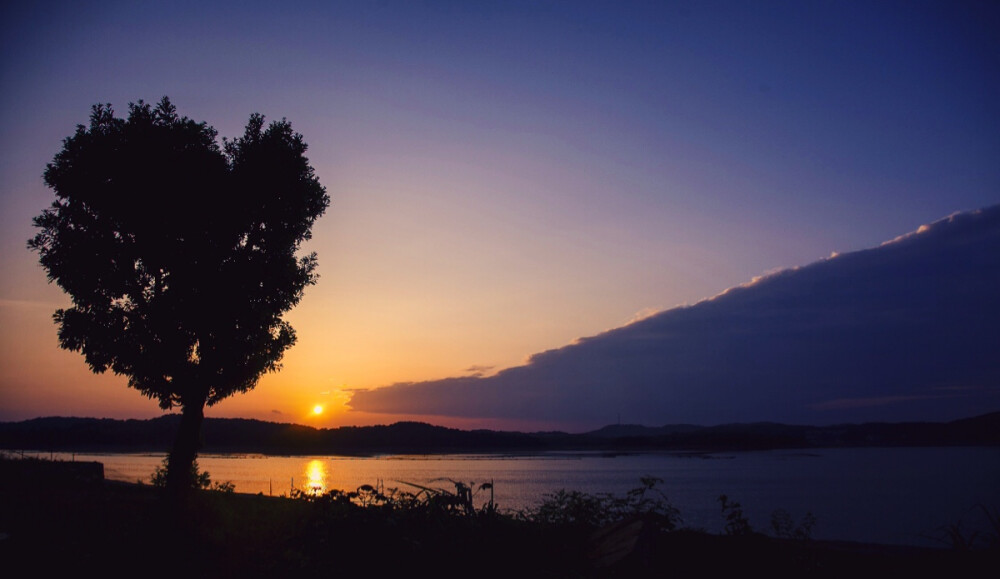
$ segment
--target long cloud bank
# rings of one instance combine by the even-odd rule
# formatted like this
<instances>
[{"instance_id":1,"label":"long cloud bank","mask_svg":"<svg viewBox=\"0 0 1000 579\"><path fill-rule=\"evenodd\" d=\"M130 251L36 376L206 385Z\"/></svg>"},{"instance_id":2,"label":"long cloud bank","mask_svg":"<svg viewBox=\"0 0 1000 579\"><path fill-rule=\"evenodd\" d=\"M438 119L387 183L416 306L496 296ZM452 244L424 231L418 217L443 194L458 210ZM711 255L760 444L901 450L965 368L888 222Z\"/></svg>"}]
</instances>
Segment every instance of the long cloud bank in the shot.
<instances>
[{"instance_id":1,"label":"long cloud bank","mask_svg":"<svg viewBox=\"0 0 1000 579\"><path fill-rule=\"evenodd\" d=\"M1000 409L1000 209L999 205L982 210L957 214L872 249L843 254L805 266L768 275L691 306L672 309L560 348L536 354L525 364L487 377L458 377L354 392L350 404L355 410L377 413L520 419L599 425L618 421L647 424L767 421L821 424L862 421L947 420Z\"/></svg>"}]
</instances>

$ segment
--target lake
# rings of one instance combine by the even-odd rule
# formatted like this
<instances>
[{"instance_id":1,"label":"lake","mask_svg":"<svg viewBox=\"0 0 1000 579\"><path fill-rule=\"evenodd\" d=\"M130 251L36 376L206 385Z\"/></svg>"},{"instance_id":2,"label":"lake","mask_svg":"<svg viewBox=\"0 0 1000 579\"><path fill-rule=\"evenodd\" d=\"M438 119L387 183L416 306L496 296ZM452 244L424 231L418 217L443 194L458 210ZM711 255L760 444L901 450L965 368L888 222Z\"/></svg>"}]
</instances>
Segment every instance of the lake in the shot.
<instances>
[{"instance_id":1,"label":"lake","mask_svg":"<svg viewBox=\"0 0 1000 579\"><path fill-rule=\"evenodd\" d=\"M217 482L232 481L237 492L289 495L292 488L308 491L353 490L364 484L417 492L409 483L454 490L446 478L478 486L486 481L494 484L494 499L501 510L517 510L537 506L547 494L563 488L591 493L622 493L640 485L640 477L653 476L664 480L658 486L680 512L685 525L720 533L724 525L718 498L722 493L741 504L754 529L769 532L772 513L778 508L787 511L797 523L809 511L816 517L813 538L943 547L944 527L958 524L964 533L995 532L977 504L1000 511L1000 447L956 448L860 448L701 453L639 453L617 454L557 452L527 455L460 455L351 457L325 456L201 455L198 466ZM107 479L146 483L165 455L137 454L53 454L56 459L103 462ZM488 489L475 495L477 506L489 500Z\"/></svg>"}]
</instances>

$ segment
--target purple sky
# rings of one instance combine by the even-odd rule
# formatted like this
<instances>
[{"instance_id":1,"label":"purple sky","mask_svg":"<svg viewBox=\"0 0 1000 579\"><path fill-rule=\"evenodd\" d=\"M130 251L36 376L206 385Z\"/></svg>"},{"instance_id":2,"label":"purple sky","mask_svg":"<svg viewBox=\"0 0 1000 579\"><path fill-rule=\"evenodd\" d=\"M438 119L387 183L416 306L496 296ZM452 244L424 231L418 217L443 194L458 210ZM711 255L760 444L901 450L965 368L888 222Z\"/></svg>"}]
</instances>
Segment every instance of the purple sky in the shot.
<instances>
[{"instance_id":1,"label":"purple sky","mask_svg":"<svg viewBox=\"0 0 1000 579\"><path fill-rule=\"evenodd\" d=\"M149 418L160 411L116 376L91 376L80 355L58 350L50 313L67 302L24 246L33 231L30 220L54 199L40 179L45 166L95 103L108 101L122 114L130 101L170 96L181 114L212 124L224 136L238 135L252 111L290 120L310 146L309 157L333 201L316 227L309 249L319 252L321 281L287 317L300 334L280 373L267 376L253 393L227 400L209 413L333 425L387 422L398 415L366 413L344 407L353 389L434 380L519 366L530 356L625 324L637 316L698 301L770 271L872 246L954 213L1000 203L1000 9L992 2L284 2L49 2L5 3L0 10L0 116L0 421L50 414ZM559 420L475 419L452 414L427 420L463 426L558 426ZM329 406L322 417L306 417L315 403Z\"/></svg>"}]
</instances>

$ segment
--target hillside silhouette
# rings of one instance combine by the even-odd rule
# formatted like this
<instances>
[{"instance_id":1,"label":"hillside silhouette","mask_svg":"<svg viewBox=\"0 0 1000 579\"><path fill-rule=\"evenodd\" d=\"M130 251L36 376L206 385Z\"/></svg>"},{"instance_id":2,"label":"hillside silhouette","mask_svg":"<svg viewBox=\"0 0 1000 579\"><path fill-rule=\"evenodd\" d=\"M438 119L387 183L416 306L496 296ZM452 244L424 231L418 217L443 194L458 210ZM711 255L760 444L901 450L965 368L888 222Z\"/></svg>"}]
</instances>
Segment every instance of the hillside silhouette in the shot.
<instances>
[{"instance_id":1,"label":"hillside silhouette","mask_svg":"<svg viewBox=\"0 0 1000 579\"><path fill-rule=\"evenodd\" d=\"M293 424L244 419L206 418L204 426L204 452L227 453L367 455L391 453L396 454L537 452L567 450L603 450L607 451L654 450L695 451L878 446L957 446L1000 445L1000 411L949 422L876 423L810 426L769 423L733 424L711 426L673 425L654 427L635 425L612 425L587 433L543 432L529 433L487 430L462 430L415 422L400 422L389 425L325 429ZM167 415L155 419L139 420L51 417L0 423L0 449L87 452L161 452L169 449L180 415Z\"/></svg>"}]
</instances>

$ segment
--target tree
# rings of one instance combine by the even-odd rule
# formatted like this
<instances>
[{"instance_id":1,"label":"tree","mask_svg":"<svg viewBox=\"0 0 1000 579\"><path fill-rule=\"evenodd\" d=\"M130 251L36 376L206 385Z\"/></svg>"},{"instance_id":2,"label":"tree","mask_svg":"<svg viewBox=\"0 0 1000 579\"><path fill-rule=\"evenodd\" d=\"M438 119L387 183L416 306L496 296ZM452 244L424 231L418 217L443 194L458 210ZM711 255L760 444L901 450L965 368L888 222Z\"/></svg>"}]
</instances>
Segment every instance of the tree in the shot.
<instances>
[{"instance_id":1,"label":"tree","mask_svg":"<svg viewBox=\"0 0 1000 579\"><path fill-rule=\"evenodd\" d=\"M300 301L305 287L316 283L317 255L296 256L302 242L310 238L312 225L328 206L330 200L304 155L307 145L286 120L265 125L264 116L252 114L242 137L217 143L216 130L179 115L166 96L154 107L142 101L129 104L128 118L116 118L110 104L93 106L88 127L79 125L44 172L44 181L55 193L56 201L32 221L40 231L28 242L49 277L72 297L72 307L54 312L60 347L82 353L93 372L113 371L165 410L180 406L182 417L168 461L167 487L175 491L193 486L192 469L199 447L204 407L253 388L264 373L278 371L283 353L295 343L295 332L281 316Z\"/></svg>"}]
</instances>

